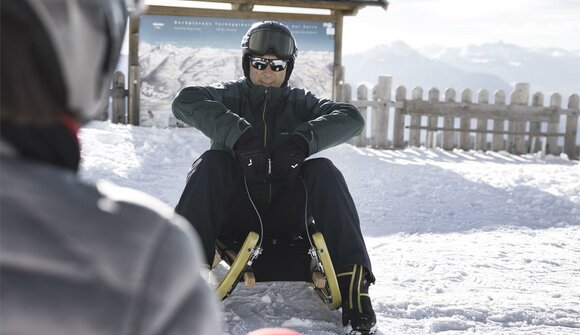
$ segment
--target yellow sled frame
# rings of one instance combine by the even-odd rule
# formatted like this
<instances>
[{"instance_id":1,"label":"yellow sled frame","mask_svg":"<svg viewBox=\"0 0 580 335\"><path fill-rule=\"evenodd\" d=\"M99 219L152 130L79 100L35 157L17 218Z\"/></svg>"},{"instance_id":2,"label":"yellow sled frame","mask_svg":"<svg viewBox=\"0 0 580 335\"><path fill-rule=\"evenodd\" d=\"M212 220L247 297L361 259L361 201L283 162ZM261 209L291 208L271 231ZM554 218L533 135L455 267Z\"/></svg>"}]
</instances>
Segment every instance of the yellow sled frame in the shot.
<instances>
[{"instance_id":1,"label":"yellow sled frame","mask_svg":"<svg viewBox=\"0 0 580 335\"><path fill-rule=\"evenodd\" d=\"M319 259L322 264L326 281L326 286L320 289L316 288L316 291L322 299L331 309L335 310L341 307L342 299L335 271L323 236L320 232L312 233L312 241L316 249Z\"/></svg>"},{"instance_id":2,"label":"yellow sled frame","mask_svg":"<svg viewBox=\"0 0 580 335\"><path fill-rule=\"evenodd\" d=\"M336 275L330 256L329 252L322 234L316 231L311 237L319 260L322 266L324 275L326 280L326 285L322 288L315 288L316 292L320 297L331 309L335 310L341 307L342 300ZM223 300L231 293L245 271L251 256L260 238L258 234L251 231L248 235L225 276L219 284L217 288L218 299Z\"/></svg>"},{"instance_id":3,"label":"yellow sled frame","mask_svg":"<svg viewBox=\"0 0 580 335\"><path fill-rule=\"evenodd\" d=\"M240 250L230 268L217 288L218 299L221 300L225 299L231 292L235 288L235 284L244 273L244 268L249 264L247 264L251 256L252 252L256 246L260 238L258 234L254 232L250 232L246 238Z\"/></svg>"}]
</instances>

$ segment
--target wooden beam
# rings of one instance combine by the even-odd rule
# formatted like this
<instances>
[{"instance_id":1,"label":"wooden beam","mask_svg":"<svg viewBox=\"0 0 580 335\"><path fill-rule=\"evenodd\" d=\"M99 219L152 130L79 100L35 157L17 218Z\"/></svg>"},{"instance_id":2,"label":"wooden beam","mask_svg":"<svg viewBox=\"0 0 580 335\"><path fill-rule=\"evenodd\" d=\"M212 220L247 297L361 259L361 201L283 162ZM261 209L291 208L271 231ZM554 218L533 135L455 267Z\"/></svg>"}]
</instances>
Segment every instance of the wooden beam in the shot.
<instances>
[{"instance_id":1,"label":"wooden beam","mask_svg":"<svg viewBox=\"0 0 580 335\"><path fill-rule=\"evenodd\" d=\"M491 119L514 120L520 120L546 122L558 119L560 115L569 115L578 116L578 110L569 110L556 107L539 107L520 105L493 105L475 104L432 102L417 100L403 102L404 113L409 114L462 117L475 118L482 116Z\"/></svg>"},{"instance_id":2,"label":"wooden beam","mask_svg":"<svg viewBox=\"0 0 580 335\"><path fill-rule=\"evenodd\" d=\"M421 126L412 125L404 127L410 129L415 129L437 131L451 131L471 133L479 133L500 134L523 135L528 135L527 131L505 131L491 130L483 129L483 130L472 128L466 128L444 127L439 127ZM536 134L536 136L549 137L547 136L564 137L567 133L560 133L540 132Z\"/></svg>"},{"instance_id":3,"label":"wooden beam","mask_svg":"<svg viewBox=\"0 0 580 335\"><path fill-rule=\"evenodd\" d=\"M334 54L333 83L332 92L332 100L338 100L339 92L340 88L341 80L344 80L342 73L342 47L343 25L343 17L342 12L336 11L334 17L335 21L335 31Z\"/></svg>"},{"instance_id":4,"label":"wooden beam","mask_svg":"<svg viewBox=\"0 0 580 335\"><path fill-rule=\"evenodd\" d=\"M201 0L207 2L220 3L243 4L262 5L271 6L294 7L313 8L335 10L349 10L373 4L367 3L355 3L343 1L339 2L320 1L312 0L311 1L305 0L231 0Z\"/></svg>"},{"instance_id":5,"label":"wooden beam","mask_svg":"<svg viewBox=\"0 0 580 335\"><path fill-rule=\"evenodd\" d=\"M134 17L130 20L129 29L129 52L128 85L128 90L129 94L128 101L128 124L139 125L140 103L140 72L138 51L139 35L139 17Z\"/></svg>"},{"instance_id":6,"label":"wooden beam","mask_svg":"<svg viewBox=\"0 0 580 335\"><path fill-rule=\"evenodd\" d=\"M249 19L262 20L266 19L273 20L309 21L320 22L336 22L336 16L330 15L320 15L291 13L278 13L258 12L244 11L226 10L214 9L194 8L178 7L156 6L149 6L144 14L153 15L188 16L210 17L221 18Z\"/></svg>"},{"instance_id":7,"label":"wooden beam","mask_svg":"<svg viewBox=\"0 0 580 335\"><path fill-rule=\"evenodd\" d=\"M296 8L319 9L324 9L332 11L342 11L343 16L353 16L357 14L360 9L369 6L378 5L383 6L379 3L363 3L341 2L313 1L287 1L265 0L202 0L201 1L213 3L229 3L232 7L232 11L240 11L251 12L256 5L281 7ZM178 8L178 10L185 10L191 7L171 7L174 8ZM310 14L314 16L319 14ZM386 10L386 6L382 8ZM176 16L180 14L172 14ZM183 0L182 1L187 2L187 0Z\"/></svg>"}]
</instances>

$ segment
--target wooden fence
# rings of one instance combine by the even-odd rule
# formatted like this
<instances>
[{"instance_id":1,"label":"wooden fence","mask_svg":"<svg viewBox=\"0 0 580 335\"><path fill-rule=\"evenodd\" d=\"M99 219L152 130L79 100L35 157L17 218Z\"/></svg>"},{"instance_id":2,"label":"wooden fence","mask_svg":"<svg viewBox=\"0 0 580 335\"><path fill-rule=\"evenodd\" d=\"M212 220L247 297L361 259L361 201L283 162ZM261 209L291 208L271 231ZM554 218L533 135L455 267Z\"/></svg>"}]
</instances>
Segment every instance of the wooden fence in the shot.
<instances>
[{"instance_id":1,"label":"wooden fence","mask_svg":"<svg viewBox=\"0 0 580 335\"><path fill-rule=\"evenodd\" d=\"M352 103L360 109L365 117L367 130L353 140L353 144L385 149L398 149L410 146L440 147L448 151L454 148L499 151L503 150L516 154L522 154L540 151L544 154L555 154L566 153L570 158L577 159L580 155L578 136L579 98L578 94L573 94L568 97L567 108L562 108L562 96L558 93L553 93L550 97L548 106L544 106L544 94L539 92L532 95L530 106L529 84L517 83L506 104L506 93L500 90L494 93L493 105L489 103L489 91L483 90L477 91L477 102L473 102L473 92L468 89L462 90L460 101L456 101L456 91L450 88L445 91L441 102L441 93L436 87L428 90L428 100L423 100L424 90L419 87L412 88L411 97L407 98L407 89L400 85L396 90L395 100L392 102L392 77L380 76L372 91L372 99L368 98L368 88L365 84L357 87L357 100L352 100L352 89L350 84L342 84L337 100ZM111 91L112 103L112 122L138 124L138 108L131 107L129 92L125 87L125 75L121 72L115 72Z\"/></svg>"},{"instance_id":2,"label":"wooden fence","mask_svg":"<svg viewBox=\"0 0 580 335\"><path fill-rule=\"evenodd\" d=\"M579 157L578 134L579 98L578 94L569 95L567 108L562 108L562 96L558 93L551 94L548 106L544 106L544 95L540 92L533 94L530 105L529 84L524 83L516 84L514 91L510 95L509 104L506 103L506 93L500 90L494 93L494 102L490 104L489 91L483 90L477 91L477 102L473 102L473 92L468 89L462 90L460 101L456 101L456 91L452 88L445 90L442 102L440 89L433 88L428 91L428 99L423 101L423 89L419 87L412 88L411 97L407 98L407 89L403 86L397 87L395 101L391 101L392 77L381 76L372 91L372 100L368 100L368 88L364 85L357 87L357 100L352 100L352 87L344 83L338 99L358 106L367 120L366 126L370 128L354 139L353 143L359 146L371 146L377 148L401 148L408 146L440 147L448 151L453 148L498 151L504 150L516 154L522 154L540 151L544 154L559 154L563 152L574 159Z\"/></svg>"}]
</instances>

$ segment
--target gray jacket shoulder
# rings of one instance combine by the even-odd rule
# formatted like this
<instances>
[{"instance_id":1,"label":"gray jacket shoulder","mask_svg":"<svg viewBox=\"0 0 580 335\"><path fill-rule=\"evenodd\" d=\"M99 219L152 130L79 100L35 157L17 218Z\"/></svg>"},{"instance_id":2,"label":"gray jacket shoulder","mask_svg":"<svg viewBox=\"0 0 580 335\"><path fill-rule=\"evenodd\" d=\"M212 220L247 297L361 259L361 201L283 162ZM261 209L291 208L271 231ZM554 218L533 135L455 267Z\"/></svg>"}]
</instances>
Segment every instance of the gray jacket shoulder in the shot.
<instances>
[{"instance_id":1,"label":"gray jacket shoulder","mask_svg":"<svg viewBox=\"0 0 580 335\"><path fill-rule=\"evenodd\" d=\"M214 295L200 276L201 254L198 238L185 221L164 204L142 193L102 182L93 186L79 181L75 174L48 166L3 158L0 173L2 188L0 192L2 231L0 238L0 258L3 305L0 317L4 333L81 334L162 334L175 333L218 334L220 329L219 316ZM49 320L74 320L74 322L53 323Z\"/></svg>"}]
</instances>

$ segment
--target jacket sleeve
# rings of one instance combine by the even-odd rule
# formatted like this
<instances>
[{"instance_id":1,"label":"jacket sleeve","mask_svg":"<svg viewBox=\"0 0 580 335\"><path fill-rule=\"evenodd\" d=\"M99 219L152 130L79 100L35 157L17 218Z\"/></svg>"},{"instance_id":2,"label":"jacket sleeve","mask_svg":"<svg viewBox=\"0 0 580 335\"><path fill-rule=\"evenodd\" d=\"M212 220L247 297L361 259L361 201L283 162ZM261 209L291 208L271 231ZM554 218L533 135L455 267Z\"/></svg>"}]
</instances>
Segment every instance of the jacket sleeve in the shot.
<instances>
[{"instance_id":1,"label":"jacket sleeve","mask_svg":"<svg viewBox=\"0 0 580 335\"><path fill-rule=\"evenodd\" d=\"M210 87L199 87L193 86L182 89L172 104L172 112L177 119L199 130L214 142L219 143L229 148L233 148L234 144L242 133L251 126L247 121L231 111L223 104L223 94L226 89L224 86Z\"/></svg>"},{"instance_id":2,"label":"jacket sleeve","mask_svg":"<svg viewBox=\"0 0 580 335\"><path fill-rule=\"evenodd\" d=\"M308 121L296 128L293 133L297 134L305 139L309 145L309 155L313 154L328 148L344 143L361 132L364 127L364 120L359 110L351 104L343 103L337 103L327 99L318 99L308 91L305 96L305 108L308 113Z\"/></svg>"},{"instance_id":3,"label":"jacket sleeve","mask_svg":"<svg viewBox=\"0 0 580 335\"><path fill-rule=\"evenodd\" d=\"M164 229L160 232L156 248L151 251L143 280L141 299L137 307L141 311L137 316L135 333L147 335L192 334L200 334L217 335L222 333L221 313L216 296L201 275L202 267L200 241L188 222L180 216L174 215L172 224L166 224Z\"/></svg>"}]
</instances>

